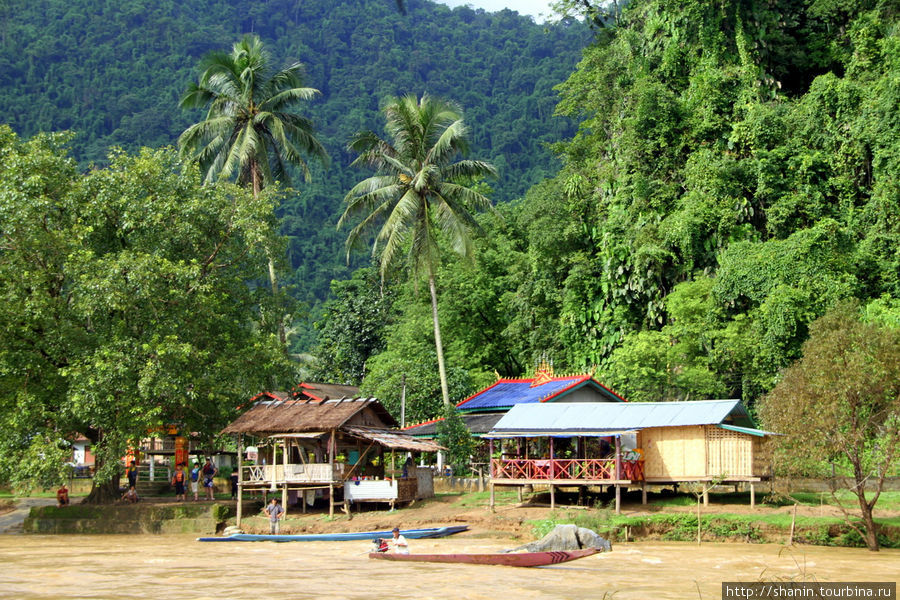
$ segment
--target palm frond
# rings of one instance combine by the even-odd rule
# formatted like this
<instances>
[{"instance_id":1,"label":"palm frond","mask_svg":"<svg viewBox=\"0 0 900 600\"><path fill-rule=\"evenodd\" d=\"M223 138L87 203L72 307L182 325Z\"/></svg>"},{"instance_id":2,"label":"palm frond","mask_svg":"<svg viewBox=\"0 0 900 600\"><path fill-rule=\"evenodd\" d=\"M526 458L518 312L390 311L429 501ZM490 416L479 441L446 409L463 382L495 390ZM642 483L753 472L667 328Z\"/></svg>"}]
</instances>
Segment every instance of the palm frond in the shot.
<instances>
[{"instance_id":1,"label":"palm frond","mask_svg":"<svg viewBox=\"0 0 900 600\"><path fill-rule=\"evenodd\" d=\"M427 161L438 164L447 164L456 154L466 154L468 150L468 146L465 140L467 129L461 120L456 120L444 128L440 135L428 152Z\"/></svg>"},{"instance_id":2,"label":"palm frond","mask_svg":"<svg viewBox=\"0 0 900 600\"><path fill-rule=\"evenodd\" d=\"M304 152L327 163L327 153L312 133L313 129L310 120L283 110L294 102L313 98L319 91L301 86L302 64L294 63L274 73L269 67L271 58L258 36L248 35L233 45L231 53L213 52L204 57L198 83L190 85L181 100L181 105L186 108L208 107L206 119L186 129L178 139L183 155L193 157L204 171L207 182L217 178L229 178L237 174L238 183L248 184L255 169L262 178L261 185L268 185L277 179L288 178L287 163L296 164L309 179L309 169L303 158Z\"/></svg>"},{"instance_id":3,"label":"palm frond","mask_svg":"<svg viewBox=\"0 0 900 600\"><path fill-rule=\"evenodd\" d=\"M495 167L489 163L483 161L471 160L462 160L442 168L444 180L451 181L470 180L474 181L486 177L494 178L498 177L498 173Z\"/></svg>"},{"instance_id":4,"label":"palm frond","mask_svg":"<svg viewBox=\"0 0 900 600\"><path fill-rule=\"evenodd\" d=\"M393 99L383 106L386 137L382 138L369 130L355 135L347 148L358 153L353 165L365 165L376 169L377 175L359 182L345 197L345 210L337 226L343 226L352 217L363 214L363 221L353 228L348 239L348 250L361 239L362 234L381 223L371 249L380 259L382 275L404 247L408 249L408 265L415 272L424 266L432 276L440 255L439 238L446 237L457 252L470 256L472 252L471 232L479 227L470 211L491 208L489 199L467 186L482 177L497 175L490 163L475 161L452 162L459 152L467 150L467 131L457 105L425 95L420 98L409 95Z\"/></svg>"}]
</instances>

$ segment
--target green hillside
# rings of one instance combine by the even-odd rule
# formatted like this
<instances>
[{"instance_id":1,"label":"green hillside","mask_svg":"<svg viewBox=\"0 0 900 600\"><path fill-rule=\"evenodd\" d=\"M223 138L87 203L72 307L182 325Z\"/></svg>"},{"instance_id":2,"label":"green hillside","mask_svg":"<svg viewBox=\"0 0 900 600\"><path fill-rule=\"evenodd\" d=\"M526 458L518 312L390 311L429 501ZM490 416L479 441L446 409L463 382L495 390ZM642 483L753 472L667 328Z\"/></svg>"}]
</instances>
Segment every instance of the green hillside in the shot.
<instances>
[{"instance_id":1,"label":"green hillside","mask_svg":"<svg viewBox=\"0 0 900 600\"><path fill-rule=\"evenodd\" d=\"M26 138L40 131L75 130L73 153L82 165L105 163L108 147L116 145L128 150L172 144L186 126L201 115L181 112L177 100L196 75L199 59L210 50L226 50L246 32L258 33L279 64L298 59L306 65L306 85L321 90L322 98L304 107L333 160L329 172L316 171L311 185L297 184L298 192L287 195L280 211L290 243L287 253L294 295L311 306L326 296L330 280L350 275L343 258L344 233L333 230L342 197L361 174L346 167L352 159L343 148L350 136L360 129L377 127L378 104L389 95L424 92L460 102L471 130L472 153L497 165L502 176L492 184L494 201L512 200L560 167L545 147L574 133L573 121L552 116L558 98L552 88L568 76L590 38L587 28L576 22L547 28L509 10L494 14L420 1L407 3L407 15L401 15L390 0L271 0L263 3L244 0L160 1L10 0L0 3L0 109L13 129Z\"/></svg>"},{"instance_id":2,"label":"green hillside","mask_svg":"<svg viewBox=\"0 0 900 600\"><path fill-rule=\"evenodd\" d=\"M579 131L561 146L565 163L556 177L532 187L521 201L500 207L506 219L481 218L488 235L477 242L479 256L474 266L446 259L438 278L442 332L457 400L500 375L521 376L544 354L562 371L596 369L597 378L634 401L741 397L751 408L802 355L812 322L848 300L857 302L863 319L889 327L900 327L900 17L896 2L862 0L846 6L826 1L725 2L643 0L623 10L618 26L602 29L561 89L560 112L580 120ZM382 319L353 304L350 293L376 295L374 284L363 276L335 287L339 298L328 306L318 353L323 374L363 381L364 389L389 401L398 399L401 375L406 375L408 397L426 398L415 418L433 417L439 406L427 296L399 283L393 294L393 321L378 331ZM342 323L362 320L370 327L345 328Z\"/></svg>"}]
</instances>

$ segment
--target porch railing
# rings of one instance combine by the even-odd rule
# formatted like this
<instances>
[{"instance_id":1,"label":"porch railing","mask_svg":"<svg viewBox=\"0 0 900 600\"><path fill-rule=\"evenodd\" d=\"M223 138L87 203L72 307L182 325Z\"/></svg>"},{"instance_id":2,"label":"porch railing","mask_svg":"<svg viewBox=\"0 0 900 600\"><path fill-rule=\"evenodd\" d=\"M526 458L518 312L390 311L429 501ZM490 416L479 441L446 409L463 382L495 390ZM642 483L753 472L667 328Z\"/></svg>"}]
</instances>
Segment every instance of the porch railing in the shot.
<instances>
[{"instance_id":1,"label":"porch railing","mask_svg":"<svg viewBox=\"0 0 900 600\"><path fill-rule=\"evenodd\" d=\"M491 459L491 477L495 479L524 480L616 480L616 461L612 458L597 459ZM621 478L636 481L643 480L643 460L621 462L622 468Z\"/></svg>"},{"instance_id":2,"label":"porch railing","mask_svg":"<svg viewBox=\"0 0 900 600\"><path fill-rule=\"evenodd\" d=\"M243 484L254 484L285 483L319 483L338 482L342 481L345 465L341 463L330 464L323 463L294 464L290 463L286 465L281 464L275 465L252 465L243 467Z\"/></svg>"}]
</instances>

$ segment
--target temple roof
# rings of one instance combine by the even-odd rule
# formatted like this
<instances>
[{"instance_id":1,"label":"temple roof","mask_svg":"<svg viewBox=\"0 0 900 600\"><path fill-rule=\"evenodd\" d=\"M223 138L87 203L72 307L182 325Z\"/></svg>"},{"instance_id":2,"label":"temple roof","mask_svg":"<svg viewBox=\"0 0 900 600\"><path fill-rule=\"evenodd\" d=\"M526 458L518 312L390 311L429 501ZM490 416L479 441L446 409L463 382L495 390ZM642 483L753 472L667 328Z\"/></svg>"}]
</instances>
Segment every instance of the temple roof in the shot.
<instances>
[{"instance_id":1,"label":"temple roof","mask_svg":"<svg viewBox=\"0 0 900 600\"><path fill-rule=\"evenodd\" d=\"M596 402L625 402L624 398L602 384L589 375L550 376L538 373L537 377L516 379L502 378L492 385L457 404L457 408L462 412L489 411L499 411L506 410L516 405L559 401L576 390L586 389L596 394Z\"/></svg>"}]
</instances>

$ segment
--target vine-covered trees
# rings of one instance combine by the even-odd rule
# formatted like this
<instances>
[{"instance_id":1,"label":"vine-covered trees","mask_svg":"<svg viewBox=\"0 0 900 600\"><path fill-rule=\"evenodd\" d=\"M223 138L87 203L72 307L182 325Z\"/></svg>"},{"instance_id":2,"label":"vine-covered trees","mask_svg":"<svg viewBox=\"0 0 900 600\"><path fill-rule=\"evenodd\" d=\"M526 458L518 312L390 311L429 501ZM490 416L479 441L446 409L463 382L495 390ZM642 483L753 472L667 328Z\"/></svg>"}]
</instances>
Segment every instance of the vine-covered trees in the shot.
<instances>
[{"instance_id":1,"label":"vine-covered trees","mask_svg":"<svg viewBox=\"0 0 900 600\"><path fill-rule=\"evenodd\" d=\"M873 512L887 477L900 461L900 328L861 321L858 304L852 303L836 307L811 325L811 334L803 349L803 357L791 366L761 404L760 415L765 426L785 435L776 439L776 459L781 473L818 476L830 480L832 495L839 489L849 490L856 496L863 522L851 517L835 496L850 526L859 533L870 550L878 550L879 545Z\"/></svg>"}]
</instances>

